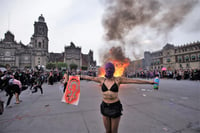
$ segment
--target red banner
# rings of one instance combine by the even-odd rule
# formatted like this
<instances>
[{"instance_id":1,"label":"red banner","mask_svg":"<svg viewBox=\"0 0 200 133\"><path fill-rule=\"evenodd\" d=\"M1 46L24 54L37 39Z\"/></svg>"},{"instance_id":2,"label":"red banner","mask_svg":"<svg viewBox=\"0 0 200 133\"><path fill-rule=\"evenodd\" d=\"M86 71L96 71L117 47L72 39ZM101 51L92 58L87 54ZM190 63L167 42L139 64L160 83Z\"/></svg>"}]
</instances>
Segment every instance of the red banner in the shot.
<instances>
[{"instance_id":1,"label":"red banner","mask_svg":"<svg viewBox=\"0 0 200 133\"><path fill-rule=\"evenodd\" d=\"M65 92L62 99L62 102L65 102L69 104L78 105L80 96L80 77L76 76L69 76L69 78Z\"/></svg>"}]
</instances>

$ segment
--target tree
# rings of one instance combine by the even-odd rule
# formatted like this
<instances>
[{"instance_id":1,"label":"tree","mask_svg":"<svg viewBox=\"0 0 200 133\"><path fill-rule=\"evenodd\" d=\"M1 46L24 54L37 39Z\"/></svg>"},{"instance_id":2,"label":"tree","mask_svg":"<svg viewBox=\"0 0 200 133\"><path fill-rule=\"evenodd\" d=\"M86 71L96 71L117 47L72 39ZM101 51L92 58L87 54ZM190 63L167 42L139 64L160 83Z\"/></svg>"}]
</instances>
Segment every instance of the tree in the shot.
<instances>
[{"instance_id":1,"label":"tree","mask_svg":"<svg viewBox=\"0 0 200 133\"><path fill-rule=\"evenodd\" d=\"M30 69L32 67L30 66L24 66L24 69Z\"/></svg>"},{"instance_id":2,"label":"tree","mask_svg":"<svg viewBox=\"0 0 200 133\"><path fill-rule=\"evenodd\" d=\"M76 70L78 66L75 64L70 64L70 68L72 71L72 69Z\"/></svg>"},{"instance_id":3,"label":"tree","mask_svg":"<svg viewBox=\"0 0 200 133\"><path fill-rule=\"evenodd\" d=\"M5 65L1 64L0 63L0 67L5 67Z\"/></svg>"},{"instance_id":4,"label":"tree","mask_svg":"<svg viewBox=\"0 0 200 133\"><path fill-rule=\"evenodd\" d=\"M81 69L83 70L87 70L89 68L86 66L82 66Z\"/></svg>"},{"instance_id":5,"label":"tree","mask_svg":"<svg viewBox=\"0 0 200 133\"><path fill-rule=\"evenodd\" d=\"M54 69L56 66L56 64L51 62L49 63L47 63L46 66L47 69Z\"/></svg>"},{"instance_id":6,"label":"tree","mask_svg":"<svg viewBox=\"0 0 200 133\"><path fill-rule=\"evenodd\" d=\"M60 69L64 67L67 68L68 67L67 63L59 62L58 61L57 65L56 65L59 70L62 70Z\"/></svg>"}]
</instances>

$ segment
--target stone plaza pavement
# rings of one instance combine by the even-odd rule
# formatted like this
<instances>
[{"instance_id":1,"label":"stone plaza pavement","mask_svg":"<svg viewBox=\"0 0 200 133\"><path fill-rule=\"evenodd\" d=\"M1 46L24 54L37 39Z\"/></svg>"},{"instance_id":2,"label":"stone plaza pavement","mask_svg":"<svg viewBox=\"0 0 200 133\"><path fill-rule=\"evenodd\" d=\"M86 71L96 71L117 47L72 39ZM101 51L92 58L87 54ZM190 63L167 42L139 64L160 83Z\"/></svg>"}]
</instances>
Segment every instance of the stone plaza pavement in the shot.
<instances>
[{"instance_id":1,"label":"stone plaza pavement","mask_svg":"<svg viewBox=\"0 0 200 133\"><path fill-rule=\"evenodd\" d=\"M119 129L119 133L200 133L200 81L192 81L184 80L180 81L161 79L159 91L152 90L152 85L138 85L134 84L130 85L121 85L120 87L119 96L123 105L123 115L120 122ZM93 82L81 81L81 88L80 101L78 106L68 104L61 102L62 94L60 87L60 83L56 83L52 85L43 84L44 91L44 95L41 95L39 90L37 93L31 95L29 90L24 91L20 96L22 103L18 104L14 104L15 100L14 96L11 102L12 108L6 108L2 116L0 114L0 133L105 133L101 114L100 113L99 107L102 98L99 84ZM7 98L4 92L0 92L0 98L6 102Z\"/></svg>"}]
</instances>

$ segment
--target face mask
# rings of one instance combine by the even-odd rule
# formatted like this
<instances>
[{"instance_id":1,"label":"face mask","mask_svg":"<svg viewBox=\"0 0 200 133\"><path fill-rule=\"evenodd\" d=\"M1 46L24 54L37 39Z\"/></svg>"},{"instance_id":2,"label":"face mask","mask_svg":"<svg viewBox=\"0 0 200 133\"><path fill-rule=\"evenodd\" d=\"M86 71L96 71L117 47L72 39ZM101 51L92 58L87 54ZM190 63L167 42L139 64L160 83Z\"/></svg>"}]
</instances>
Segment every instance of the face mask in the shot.
<instances>
[{"instance_id":1,"label":"face mask","mask_svg":"<svg viewBox=\"0 0 200 133\"><path fill-rule=\"evenodd\" d=\"M112 78L115 71L115 68L113 64L109 62L105 65L105 70L106 74L105 77L108 78Z\"/></svg>"}]
</instances>

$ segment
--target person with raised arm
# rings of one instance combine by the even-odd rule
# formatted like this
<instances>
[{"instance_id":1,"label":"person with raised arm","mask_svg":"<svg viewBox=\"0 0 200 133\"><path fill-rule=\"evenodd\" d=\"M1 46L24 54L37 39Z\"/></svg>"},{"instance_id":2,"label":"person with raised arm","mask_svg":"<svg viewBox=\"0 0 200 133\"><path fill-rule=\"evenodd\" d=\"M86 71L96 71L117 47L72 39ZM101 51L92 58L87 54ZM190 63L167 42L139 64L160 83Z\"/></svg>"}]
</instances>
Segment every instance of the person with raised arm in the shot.
<instances>
[{"instance_id":1,"label":"person with raised arm","mask_svg":"<svg viewBox=\"0 0 200 133\"><path fill-rule=\"evenodd\" d=\"M119 88L120 84L154 84L154 82L152 81L141 80L128 78L122 77L114 77L115 67L113 63L109 62L105 64L105 73L106 71L105 77L93 77L84 75L80 75L81 80L82 79L94 81L98 83L100 83L102 92L102 102L100 106L101 112L101 113L103 116L103 121L106 132L107 133L117 133L121 115L122 115L122 111L123 109L122 105L118 96Z\"/></svg>"}]
</instances>

